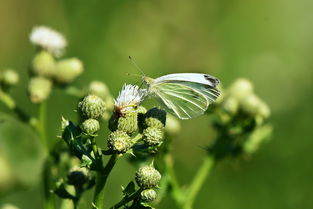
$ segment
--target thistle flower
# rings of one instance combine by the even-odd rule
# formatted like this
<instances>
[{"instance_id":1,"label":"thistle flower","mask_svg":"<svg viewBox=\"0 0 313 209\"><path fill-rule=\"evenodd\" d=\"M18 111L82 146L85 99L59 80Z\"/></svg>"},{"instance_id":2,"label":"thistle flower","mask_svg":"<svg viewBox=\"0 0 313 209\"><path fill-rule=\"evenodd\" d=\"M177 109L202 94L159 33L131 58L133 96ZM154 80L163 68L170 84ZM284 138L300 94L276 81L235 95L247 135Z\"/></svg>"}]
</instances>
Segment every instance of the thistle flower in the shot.
<instances>
[{"instance_id":1,"label":"thistle flower","mask_svg":"<svg viewBox=\"0 0 313 209\"><path fill-rule=\"evenodd\" d=\"M38 27L34 27L30 35L30 40L34 45L39 46L44 49L50 52L56 56L60 56L63 52L66 46L67 46L67 42L63 35L56 31L45 26L36 26Z\"/></svg>"},{"instance_id":2,"label":"thistle flower","mask_svg":"<svg viewBox=\"0 0 313 209\"><path fill-rule=\"evenodd\" d=\"M148 165L142 167L137 170L135 179L139 187L140 187L143 189L148 189L152 188L157 187L161 179L161 174L152 166Z\"/></svg>"},{"instance_id":3,"label":"thistle flower","mask_svg":"<svg viewBox=\"0 0 313 209\"><path fill-rule=\"evenodd\" d=\"M90 135L95 134L100 128L100 126L99 122L95 119L94 119L91 118L86 120L81 124L81 128L85 134Z\"/></svg>"},{"instance_id":4,"label":"thistle flower","mask_svg":"<svg viewBox=\"0 0 313 209\"><path fill-rule=\"evenodd\" d=\"M76 58L68 58L57 62L56 64L55 75L56 80L61 83L69 83L73 81L75 79L81 74L83 73L84 69L83 63L78 59Z\"/></svg>"},{"instance_id":5,"label":"thistle flower","mask_svg":"<svg viewBox=\"0 0 313 209\"><path fill-rule=\"evenodd\" d=\"M114 102L115 112L116 112L120 115L124 115L126 112L134 110L144 99L147 94L146 90L140 89L137 85L133 85L127 84L128 85L124 85L118 96Z\"/></svg>"},{"instance_id":6,"label":"thistle flower","mask_svg":"<svg viewBox=\"0 0 313 209\"><path fill-rule=\"evenodd\" d=\"M111 133L108 138L108 145L109 149L118 153L125 153L130 149L131 145L131 139L127 134L127 133L123 131L118 130L116 131Z\"/></svg>"},{"instance_id":7,"label":"thistle flower","mask_svg":"<svg viewBox=\"0 0 313 209\"><path fill-rule=\"evenodd\" d=\"M140 197L143 202L150 202L156 199L157 198L157 194L155 190L153 189L145 189L147 190L143 190L140 194Z\"/></svg>"},{"instance_id":8,"label":"thistle flower","mask_svg":"<svg viewBox=\"0 0 313 209\"><path fill-rule=\"evenodd\" d=\"M30 98L32 103L40 103L47 99L49 96L51 91L52 85L52 84L51 80L41 77L32 77L28 85L28 90Z\"/></svg>"},{"instance_id":9,"label":"thistle flower","mask_svg":"<svg viewBox=\"0 0 313 209\"><path fill-rule=\"evenodd\" d=\"M105 105L104 101L99 97L95 95L88 95L78 104L79 109L84 116L88 118L99 119L103 114L106 108Z\"/></svg>"},{"instance_id":10,"label":"thistle flower","mask_svg":"<svg viewBox=\"0 0 313 209\"><path fill-rule=\"evenodd\" d=\"M1 82L6 85L9 86L13 86L17 84L19 80L19 76L17 72L15 70L9 69L7 69L2 72L0 72L0 82Z\"/></svg>"}]
</instances>

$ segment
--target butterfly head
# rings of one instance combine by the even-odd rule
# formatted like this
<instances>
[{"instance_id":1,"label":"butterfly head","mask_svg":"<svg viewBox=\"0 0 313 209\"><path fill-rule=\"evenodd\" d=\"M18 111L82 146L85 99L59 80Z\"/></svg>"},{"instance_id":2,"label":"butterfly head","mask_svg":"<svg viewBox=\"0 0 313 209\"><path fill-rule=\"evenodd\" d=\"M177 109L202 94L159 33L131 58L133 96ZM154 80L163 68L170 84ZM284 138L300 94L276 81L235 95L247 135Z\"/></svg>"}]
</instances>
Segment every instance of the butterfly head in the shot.
<instances>
[{"instance_id":1,"label":"butterfly head","mask_svg":"<svg viewBox=\"0 0 313 209\"><path fill-rule=\"evenodd\" d=\"M142 79L143 83L149 86L154 83L154 79L146 76L142 76Z\"/></svg>"}]
</instances>

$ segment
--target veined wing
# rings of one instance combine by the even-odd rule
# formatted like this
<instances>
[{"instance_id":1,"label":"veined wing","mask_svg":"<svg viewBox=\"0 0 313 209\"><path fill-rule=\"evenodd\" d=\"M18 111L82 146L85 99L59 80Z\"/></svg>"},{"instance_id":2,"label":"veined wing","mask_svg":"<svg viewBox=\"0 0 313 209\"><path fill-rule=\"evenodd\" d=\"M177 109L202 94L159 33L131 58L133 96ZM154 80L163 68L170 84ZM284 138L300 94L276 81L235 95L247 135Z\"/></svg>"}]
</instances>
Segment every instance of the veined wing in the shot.
<instances>
[{"instance_id":1,"label":"veined wing","mask_svg":"<svg viewBox=\"0 0 313 209\"><path fill-rule=\"evenodd\" d=\"M169 82L181 81L182 82L189 82L202 84L210 86L214 88L219 84L219 80L211 75L198 73L176 73L174 74L170 74L159 77L154 80L154 82L158 83Z\"/></svg>"},{"instance_id":2,"label":"veined wing","mask_svg":"<svg viewBox=\"0 0 313 209\"><path fill-rule=\"evenodd\" d=\"M183 85L189 86L189 87L198 91L206 96L209 101L210 104L214 102L220 94L220 91L216 88L207 85L199 84L201 83L184 82L183 82L178 81L173 83L181 83Z\"/></svg>"},{"instance_id":3,"label":"veined wing","mask_svg":"<svg viewBox=\"0 0 313 209\"><path fill-rule=\"evenodd\" d=\"M164 83L160 83L152 87L152 91L157 95L171 112L176 115L181 119L189 119L203 114L207 109L210 102L206 95L188 85L184 85L184 83Z\"/></svg>"}]
</instances>

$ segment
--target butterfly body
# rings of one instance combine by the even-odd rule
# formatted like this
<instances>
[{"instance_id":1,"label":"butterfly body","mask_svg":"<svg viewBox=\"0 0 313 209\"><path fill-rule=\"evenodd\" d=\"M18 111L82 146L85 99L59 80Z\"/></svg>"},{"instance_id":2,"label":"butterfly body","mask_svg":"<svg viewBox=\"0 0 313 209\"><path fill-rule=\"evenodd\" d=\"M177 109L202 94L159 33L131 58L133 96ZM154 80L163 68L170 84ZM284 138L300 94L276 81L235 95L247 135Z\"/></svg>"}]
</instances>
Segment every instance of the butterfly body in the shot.
<instances>
[{"instance_id":1,"label":"butterfly body","mask_svg":"<svg viewBox=\"0 0 313 209\"><path fill-rule=\"evenodd\" d=\"M219 96L219 92L216 88L219 83L219 80L212 76L206 74L192 73L178 73L174 74L169 74L155 79L148 77L144 76L143 81L147 86L147 90L148 94L153 95L160 99L165 105L170 112L174 114L181 119L188 119L196 117L204 113L207 109L210 104Z\"/></svg>"}]
</instances>

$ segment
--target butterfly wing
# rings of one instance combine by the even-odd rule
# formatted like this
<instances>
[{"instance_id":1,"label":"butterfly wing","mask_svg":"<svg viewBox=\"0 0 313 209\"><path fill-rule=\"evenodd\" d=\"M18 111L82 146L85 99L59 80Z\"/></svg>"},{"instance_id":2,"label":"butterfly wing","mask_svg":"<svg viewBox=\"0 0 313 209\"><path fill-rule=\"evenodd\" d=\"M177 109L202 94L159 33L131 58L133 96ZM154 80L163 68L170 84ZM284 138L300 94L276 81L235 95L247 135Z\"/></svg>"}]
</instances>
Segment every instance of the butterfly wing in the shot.
<instances>
[{"instance_id":1,"label":"butterfly wing","mask_svg":"<svg viewBox=\"0 0 313 209\"><path fill-rule=\"evenodd\" d=\"M195 84L192 86L185 82L179 82L173 83L167 82L163 82L153 86L151 90L154 94L161 99L170 112L171 112L181 119L188 119L196 117L203 114L207 109L210 101L206 95L199 90L201 85L204 85L199 83L197 89Z\"/></svg>"},{"instance_id":2,"label":"butterfly wing","mask_svg":"<svg viewBox=\"0 0 313 209\"><path fill-rule=\"evenodd\" d=\"M179 82L189 82L203 84L211 87L214 88L219 84L219 80L211 75L198 73L174 73L176 74L171 74L165 75L155 79L154 81L157 83L167 82L171 81L172 82L176 81Z\"/></svg>"}]
</instances>

